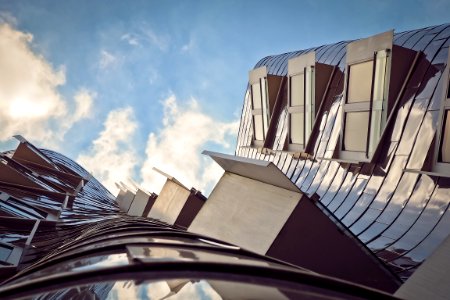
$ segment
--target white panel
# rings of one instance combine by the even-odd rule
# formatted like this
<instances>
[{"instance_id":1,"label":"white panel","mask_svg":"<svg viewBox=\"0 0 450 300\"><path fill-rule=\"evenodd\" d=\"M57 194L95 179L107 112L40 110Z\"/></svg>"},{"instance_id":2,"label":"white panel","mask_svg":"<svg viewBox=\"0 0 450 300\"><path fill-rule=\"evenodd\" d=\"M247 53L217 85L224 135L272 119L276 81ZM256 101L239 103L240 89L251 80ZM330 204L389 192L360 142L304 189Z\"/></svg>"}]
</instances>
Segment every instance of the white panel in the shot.
<instances>
[{"instance_id":1,"label":"white panel","mask_svg":"<svg viewBox=\"0 0 450 300\"><path fill-rule=\"evenodd\" d=\"M239 246L261 254L265 254L277 236L301 198L301 193L288 190L235 174L226 172L215 187L210 196L190 226L188 231L213 237Z\"/></svg>"},{"instance_id":2,"label":"white panel","mask_svg":"<svg viewBox=\"0 0 450 300\"><path fill-rule=\"evenodd\" d=\"M160 220L172 225L174 224L186 201L190 194L190 191L174 182L170 180L167 180L155 202L152 207L147 217Z\"/></svg>"},{"instance_id":3,"label":"white panel","mask_svg":"<svg viewBox=\"0 0 450 300\"><path fill-rule=\"evenodd\" d=\"M134 198L134 193L128 190L126 191L122 191L122 189L119 193L119 194L116 199L117 203L118 203L119 207L122 211L127 212Z\"/></svg>"},{"instance_id":4,"label":"white panel","mask_svg":"<svg viewBox=\"0 0 450 300\"><path fill-rule=\"evenodd\" d=\"M291 95L290 106L301 106L305 105L304 96L305 92L304 81L304 74L299 74L291 77L290 87L291 91Z\"/></svg>"},{"instance_id":5,"label":"white panel","mask_svg":"<svg viewBox=\"0 0 450 300\"><path fill-rule=\"evenodd\" d=\"M250 178L279 187L300 193L300 189L276 166L271 162L260 160L219 153L205 150L201 153L209 156L226 171Z\"/></svg>"},{"instance_id":6,"label":"white panel","mask_svg":"<svg viewBox=\"0 0 450 300\"><path fill-rule=\"evenodd\" d=\"M366 102L370 101L371 97L372 74L373 70L373 60L365 62L356 64L350 66L349 78L348 91L347 103Z\"/></svg>"},{"instance_id":7,"label":"white panel","mask_svg":"<svg viewBox=\"0 0 450 300\"><path fill-rule=\"evenodd\" d=\"M364 152L366 151L368 128L369 116L369 112L363 112L350 112L346 114L345 128L344 137L344 144L345 150L350 151L355 151Z\"/></svg>"},{"instance_id":8,"label":"white panel","mask_svg":"<svg viewBox=\"0 0 450 300\"><path fill-rule=\"evenodd\" d=\"M142 216L143 213L148 202L150 195L144 191L143 191L139 189L136 193L130 207L128 211L128 215L135 216Z\"/></svg>"},{"instance_id":9,"label":"white panel","mask_svg":"<svg viewBox=\"0 0 450 300\"><path fill-rule=\"evenodd\" d=\"M304 122L304 114L302 113L292 113L290 116L290 131L291 143L300 144L304 145L304 130L303 126Z\"/></svg>"}]
</instances>

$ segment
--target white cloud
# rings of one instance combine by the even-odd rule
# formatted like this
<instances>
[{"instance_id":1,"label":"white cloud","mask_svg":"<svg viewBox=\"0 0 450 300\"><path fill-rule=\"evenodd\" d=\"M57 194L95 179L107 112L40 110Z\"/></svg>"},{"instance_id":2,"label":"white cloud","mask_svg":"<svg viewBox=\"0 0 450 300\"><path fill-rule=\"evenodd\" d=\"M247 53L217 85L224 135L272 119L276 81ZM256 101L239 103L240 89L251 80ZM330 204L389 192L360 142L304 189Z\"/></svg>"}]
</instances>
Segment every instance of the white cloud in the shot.
<instances>
[{"instance_id":1,"label":"white cloud","mask_svg":"<svg viewBox=\"0 0 450 300\"><path fill-rule=\"evenodd\" d=\"M116 56L105 50L102 50L100 53L99 66L101 69L105 69L117 63L117 60Z\"/></svg>"},{"instance_id":2,"label":"white cloud","mask_svg":"<svg viewBox=\"0 0 450 300\"><path fill-rule=\"evenodd\" d=\"M133 46L137 46L140 45L140 44L137 37L135 35L128 33L121 35L121 40L126 41L129 45Z\"/></svg>"},{"instance_id":3,"label":"white cloud","mask_svg":"<svg viewBox=\"0 0 450 300\"><path fill-rule=\"evenodd\" d=\"M169 40L168 36L160 34L155 33L153 30L147 27L142 29L143 34L152 44L156 46L162 51L168 50L167 49L169 45Z\"/></svg>"},{"instance_id":4,"label":"white cloud","mask_svg":"<svg viewBox=\"0 0 450 300\"><path fill-rule=\"evenodd\" d=\"M221 168L210 159L201 155L201 151L210 143L214 143L224 148L230 148L228 141L237 132L238 120L229 123L219 122L203 112L197 101L193 99L186 106L180 107L175 96L171 95L163 102L164 110L163 127L158 133L150 132L146 148L146 159L141 171L143 181L142 185L152 191L158 193L166 179L152 170L154 166L175 177L188 187L194 187L207 192L218 179L222 173Z\"/></svg>"},{"instance_id":5,"label":"white cloud","mask_svg":"<svg viewBox=\"0 0 450 300\"><path fill-rule=\"evenodd\" d=\"M111 191L116 194L117 190L114 182L124 181L128 181L128 179L133 177L133 171L138 162L136 152L133 143L135 134L138 126L134 116L134 112L131 107L127 107L114 110L109 113L105 122L103 131L99 135L97 139L93 141L92 145L88 152L78 156L77 161L89 171Z\"/></svg>"},{"instance_id":6,"label":"white cloud","mask_svg":"<svg viewBox=\"0 0 450 300\"><path fill-rule=\"evenodd\" d=\"M59 92L57 88L65 84L65 68L62 66L55 70L42 56L33 52L31 46L33 38L31 34L22 32L14 28L9 23L0 23L0 141L7 141L12 135L20 134L32 141L36 141L42 146L47 146L55 148L63 141L65 133L72 127L74 123L88 116L94 94L86 90L79 91L73 102L66 101ZM70 109L74 109L75 114L71 114ZM6 17L2 15L1 18L4 22Z\"/></svg>"},{"instance_id":7,"label":"white cloud","mask_svg":"<svg viewBox=\"0 0 450 300\"><path fill-rule=\"evenodd\" d=\"M121 35L120 40L127 42L129 45L134 46L149 45L156 46L160 50L164 52L168 49L170 39L168 35L157 33L148 26L147 25L143 25L133 32L128 32Z\"/></svg>"},{"instance_id":8,"label":"white cloud","mask_svg":"<svg viewBox=\"0 0 450 300\"><path fill-rule=\"evenodd\" d=\"M7 23L16 26L17 24L17 20L11 13L4 11L0 11L0 23Z\"/></svg>"},{"instance_id":9,"label":"white cloud","mask_svg":"<svg viewBox=\"0 0 450 300\"><path fill-rule=\"evenodd\" d=\"M191 37L188 42L188 43L183 45L181 48L181 52L188 52L192 51L193 48L197 46L196 45L194 38Z\"/></svg>"}]
</instances>

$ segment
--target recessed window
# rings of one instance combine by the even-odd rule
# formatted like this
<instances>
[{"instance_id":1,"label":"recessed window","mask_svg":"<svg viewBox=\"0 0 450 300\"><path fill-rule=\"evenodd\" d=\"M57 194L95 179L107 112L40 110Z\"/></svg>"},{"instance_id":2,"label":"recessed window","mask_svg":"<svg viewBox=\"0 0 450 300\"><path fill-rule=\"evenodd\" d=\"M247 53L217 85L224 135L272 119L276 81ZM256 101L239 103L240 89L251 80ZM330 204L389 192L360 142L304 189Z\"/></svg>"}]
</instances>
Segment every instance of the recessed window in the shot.
<instances>
[{"instance_id":1,"label":"recessed window","mask_svg":"<svg viewBox=\"0 0 450 300\"><path fill-rule=\"evenodd\" d=\"M365 161L370 160L378 145L383 130L386 124L388 105L388 88L390 64L390 56L392 45L392 32L388 32L365 40L360 40L349 44L347 51L347 72L345 96L345 101L343 107L343 134L341 146L341 158L354 160ZM378 49L383 46L387 48L384 49Z\"/></svg>"},{"instance_id":2,"label":"recessed window","mask_svg":"<svg viewBox=\"0 0 450 300\"><path fill-rule=\"evenodd\" d=\"M288 61L288 126L289 130L288 135L288 151L301 152L306 151L307 145L314 128L317 113L333 72L333 67L328 65L316 62L315 52L311 52L294 58Z\"/></svg>"},{"instance_id":3,"label":"recessed window","mask_svg":"<svg viewBox=\"0 0 450 300\"><path fill-rule=\"evenodd\" d=\"M371 60L366 62L354 64L349 67L349 77L348 92L347 103L365 102L369 102L371 98L372 79L373 67L373 61Z\"/></svg>"},{"instance_id":4,"label":"recessed window","mask_svg":"<svg viewBox=\"0 0 450 300\"><path fill-rule=\"evenodd\" d=\"M298 150L303 150L310 135L315 116L313 95L314 81L314 66L309 66L302 69L300 73L290 76L289 77L290 95L289 100L289 127L290 131L289 138L289 144L293 146L297 146Z\"/></svg>"},{"instance_id":5,"label":"recessed window","mask_svg":"<svg viewBox=\"0 0 450 300\"><path fill-rule=\"evenodd\" d=\"M277 95L280 87L281 77L267 74L267 70L266 67L261 67L250 71L249 75L250 91L252 113L253 133L253 145L258 146L263 146L270 127L271 116L273 111Z\"/></svg>"},{"instance_id":6,"label":"recessed window","mask_svg":"<svg viewBox=\"0 0 450 300\"><path fill-rule=\"evenodd\" d=\"M261 78L258 82L251 85L252 111L254 126L254 134L255 140L263 141L268 129L269 120L267 100L266 78Z\"/></svg>"},{"instance_id":7,"label":"recessed window","mask_svg":"<svg viewBox=\"0 0 450 300\"><path fill-rule=\"evenodd\" d=\"M1 244L0 247L0 261L2 261L6 262L11 253L12 253L13 247L8 246L3 244Z\"/></svg>"},{"instance_id":8,"label":"recessed window","mask_svg":"<svg viewBox=\"0 0 450 300\"><path fill-rule=\"evenodd\" d=\"M443 86L443 93L441 109L441 119L440 125L437 132L439 140L438 146L436 151L437 153L434 168L433 166L434 171L447 175L450 175L450 69L450 51L448 55L447 66L443 75L447 84Z\"/></svg>"},{"instance_id":9,"label":"recessed window","mask_svg":"<svg viewBox=\"0 0 450 300\"><path fill-rule=\"evenodd\" d=\"M439 161L447 163L450 163L450 110L446 110L444 114L444 119L442 131L443 132L443 136L441 144L439 153L440 159Z\"/></svg>"}]
</instances>

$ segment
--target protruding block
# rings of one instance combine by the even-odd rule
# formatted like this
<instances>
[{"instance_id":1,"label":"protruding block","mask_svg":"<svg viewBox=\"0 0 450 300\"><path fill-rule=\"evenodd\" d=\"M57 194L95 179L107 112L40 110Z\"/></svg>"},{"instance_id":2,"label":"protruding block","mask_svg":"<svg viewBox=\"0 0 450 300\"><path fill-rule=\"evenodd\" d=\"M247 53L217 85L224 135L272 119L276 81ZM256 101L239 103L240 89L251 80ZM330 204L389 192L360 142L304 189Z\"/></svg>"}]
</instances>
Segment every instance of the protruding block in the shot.
<instances>
[{"instance_id":1,"label":"protruding block","mask_svg":"<svg viewBox=\"0 0 450 300\"><path fill-rule=\"evenodd\" d=\"M171 225L175 224L175 222L184 206L190 194L190 190L178 183L178 182L168 178L159 195L150 211L148 217L160 220L167 223Z\"/></svg>"},{"instance_id":2,"label":"protruding block","mask_svg":"<svg viewBox=\"0 0 450 300\"><path fill-rule=\"evenodd\" d=\"M135 216L142 216L149 201L153 200L150 194L141 189L138 189L130 206L128 211L128 215Z\"/></svg>"}]
</instances>

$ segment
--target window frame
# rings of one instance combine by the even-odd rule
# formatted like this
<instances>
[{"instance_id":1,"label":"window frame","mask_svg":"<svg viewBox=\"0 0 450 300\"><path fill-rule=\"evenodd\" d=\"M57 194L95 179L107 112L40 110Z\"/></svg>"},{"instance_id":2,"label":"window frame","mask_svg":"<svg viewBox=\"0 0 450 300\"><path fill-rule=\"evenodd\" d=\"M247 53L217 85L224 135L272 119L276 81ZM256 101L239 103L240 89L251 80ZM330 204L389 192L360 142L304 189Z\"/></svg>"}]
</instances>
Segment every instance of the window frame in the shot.
<instances>
[{"instance_id":1,"label":"window frame","mask_svg":"<svg viewBox=\"0 0 450 300\"><path fill-rule=\"evenodd\" d=\"M380 145L380 141L387 124L389 105L389 92L392 60L393 40L393 31L389 31L371 37L353 42L347 45L347 52L346 73L344 87L344 94L342 106L342 118L339 151L339 159L348 161L365 162L371 162ZM370 98L368 101L354 102L349 103L349 92L351 67L364 63L372 61L372 76L370 84ZM368 112L367 131L365 145L365 150L362 151L345 149L346 131L348 131L346 124L348 113L356 113L358 112ZM381 95L382 99L374 99L375 82L382 79L382 92L377 94ZM380 56L384 66L384 70L381 77L377 77L377 64ZM375 120L374 116L376 111L381 111L381 114Z\"/></svg>"},{"instance_id":2,"label":"window frame","mask_svg":"<svg viewBox=\"0 0 450 300\"><path fill-rule=\"evenodd\" d=\"M269 147L271 140L272 142L274 126L273 117L279 110L281 96L284 84L284 76L268 74L266 65L258 68L254 69L249 72L249 82L248 91L250 99L250 104L252 119L252 135L251 146L260 148ZM262 105L259 107L254 107L254 94L253 87L255 84L259 84L259 89L260 97L259 101ZM255 121L257 116L261 116L261 130L257 136ZM262 135L262 139L256 139L256 137Z\"/></svg>"},{"instance_id":3,"label":"window frame","mask_svg":"<svg viewBox=\"0 0 450 300\"><path fill-rule=\"evenodd\" d=\"M287 145L287 150L293 152L303 152L306 148L310 137L312 133L316 117L316 59L315 52L313 51L293 58L288 61L288 72L287 76L288 80L288 95L287 114L288 112L287 121L288 130L287 137L288 140ZM302 129L303 133L302 138L304 143L295 143L291 142L291 115L295 113L303 113ZM303 105L292 105L292 77L303 75ZM308 120L310 120L310 125L306 127Z\"/></svg>"},{"instance_id":4,"label":"window frame","mask_svg":"<svg viewBox=\"0 0 450 300\"><path fill-rule=\"evenodd\" d=\"M266 138L267 133L270 122L270 109L268 87L267 72L267 68L265 66L249 71L249 84L250 100L252 119L252 125L253 129L252 138L252 145L262 147ZM260 108L254 108L254 95L253 86L259 83L259 88L260 98L258 102L260 102ZM261 124L262 132L257 135L262 134L262 140L256 139L257 133L256 131L257 129L255 125L256 120L255 119L257 115L262 117Z\"/></svg>"},{"instance_id":5,"label":"window frame","mask_svg":"<svg viewBox=\"0 0 450 300\"><path fill-rule=\"evenodd\" d=\"M438 173L446 177L450 177L450 162L444 162L439 160L440 154L441 149L443 141L443 136L445 132L444 128L447 117L446 116L447 110L450 114L450 52L449 50L447 60L447 64L443 75L446 79L442 85L442 96L440 111L437 125L436 134L436 140L434 152L433 164L432 171Z\"/></svg>"}]
</instances>

